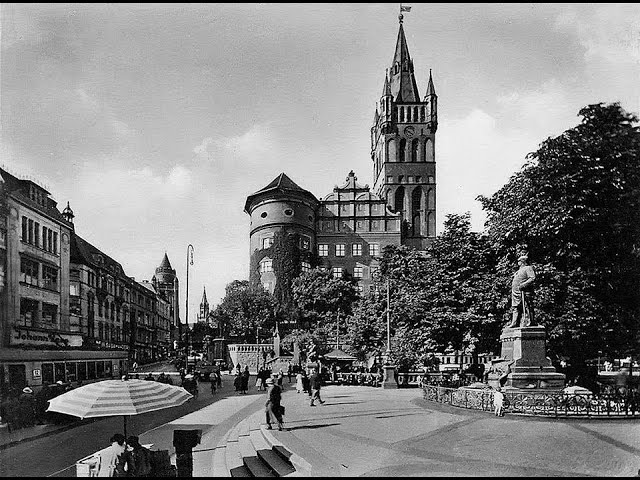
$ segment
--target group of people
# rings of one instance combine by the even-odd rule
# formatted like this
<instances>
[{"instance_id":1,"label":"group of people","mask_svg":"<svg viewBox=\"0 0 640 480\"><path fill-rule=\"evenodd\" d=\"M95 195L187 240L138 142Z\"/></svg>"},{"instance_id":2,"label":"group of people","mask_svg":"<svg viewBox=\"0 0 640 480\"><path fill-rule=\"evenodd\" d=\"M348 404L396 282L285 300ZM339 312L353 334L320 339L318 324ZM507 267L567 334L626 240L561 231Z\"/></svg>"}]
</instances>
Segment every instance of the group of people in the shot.
<instances>
[{"instance_id":1,"label":"group of people","mask_svg":"<svg viewBox=\"0 0 640 480\"><path fill-rule=\"evenodd\" d=\"M37 393L29 386L24 387L20 393L9 396L3 399L0 403L0 423L6 424L10 431L39 424L54 423L62 423L68 419L67 415L46 411L48 407L48 401L72 389L71 385L59 381L53 384L45 383Z\"/></svg>"},{"instance_id":2,"label":"group of people","mask_svg":"<svg viewBox=\"0 0 640 480\"><path fill-rule=\"evenodd\" d=\"M152 452L140 444L137 436L129 436L126 440L124 435L117 433L111 437L111 445L107 448L101 451L94 459L90 467L95 472L94 476L103 477L149 477L154 476L154 470L152 462Z\"/></svg>"},{"instance_id":3,"label":"group of people","mask_svg":"<svg viewBox=\"0 0 640 480\"><path fill-rule=\"evenodd\" d=\"M237 365L235 378L234 383L235 391L241 394L247 394L250 376L248 364L243 371L242 369L241 371L240 364Z\"/></svg>"}]
</instances>

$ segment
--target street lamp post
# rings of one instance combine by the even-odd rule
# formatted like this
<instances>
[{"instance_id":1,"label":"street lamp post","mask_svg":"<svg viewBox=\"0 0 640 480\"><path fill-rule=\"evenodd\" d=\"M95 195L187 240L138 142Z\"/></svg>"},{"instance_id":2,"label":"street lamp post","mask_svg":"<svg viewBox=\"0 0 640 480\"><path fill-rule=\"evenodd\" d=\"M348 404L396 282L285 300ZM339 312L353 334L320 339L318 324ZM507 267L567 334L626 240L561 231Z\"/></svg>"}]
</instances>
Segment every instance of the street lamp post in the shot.
<instances>
[{"instance_id":1,"label":"street lamp post","mask_svg":"<svg viewBox=\"0 0 640 480\"><path fill-rule=\"evenodd\" d=\"M193 258L194 248L192 244L189 244L187 248L186 278L186 296L185 321L186 325L185 340L185 349L186 353L185 358L185 368L188 372L188 360L190 343L189 342L190 337L189 336L188 316L189 306L188 297L189 299L189 264L193 265Z\"/></svg>"},{"instance_id":2,"label":"street lamp post","mask_svg":"<svg viewBox=\"0 0 640 480\"><path fill-rule=\"evenodd\" d=\"M260 363L259 360L260 356L259 339L259 332L260 328L259 325L256 325L256 375L259 371L259 367Z\"/></svg>"},{"instance_id":3,"label":"street lamp post","mask_svg":"<svg viewBox=\"0 0 640 480\"><path fill-rule=\"evenodd\" d=\"M382 385L383 388L397 388L397 384L394 377L395 365L392 365L391 363L390 334L390 281L387 277L387 348L385 354L385 362L383 367L384 371L384 379Z\"/></svg>"}]
</instances>

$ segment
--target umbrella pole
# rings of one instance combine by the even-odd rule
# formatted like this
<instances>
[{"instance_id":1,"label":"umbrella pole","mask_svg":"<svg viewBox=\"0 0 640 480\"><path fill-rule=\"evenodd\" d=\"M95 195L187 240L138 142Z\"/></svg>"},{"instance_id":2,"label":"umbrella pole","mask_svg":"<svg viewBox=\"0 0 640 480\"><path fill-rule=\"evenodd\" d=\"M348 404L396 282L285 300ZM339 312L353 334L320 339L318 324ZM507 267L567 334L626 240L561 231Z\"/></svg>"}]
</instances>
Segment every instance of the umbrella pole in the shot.
<instances>
[{"instance_id":1,"label":"umbrella pole","mask_svg":"<svg viewBox=\"0 0 640 480\"><path fill-rule=\"evenodd\" d=\"M125 441L127 437L127 416L125 415L123 416L124 420L124 431Z\"/></svg>"}]
</instances>

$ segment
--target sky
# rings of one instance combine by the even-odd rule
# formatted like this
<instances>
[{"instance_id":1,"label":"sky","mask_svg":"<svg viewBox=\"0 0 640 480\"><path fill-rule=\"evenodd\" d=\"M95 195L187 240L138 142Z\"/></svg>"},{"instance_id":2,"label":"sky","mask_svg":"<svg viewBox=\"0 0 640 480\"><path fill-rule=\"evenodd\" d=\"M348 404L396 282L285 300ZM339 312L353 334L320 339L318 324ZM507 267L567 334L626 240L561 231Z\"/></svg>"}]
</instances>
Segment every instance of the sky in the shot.
<instances>
[{"instance_id":1,"label":"sky","mask_svg":"<svg viewBox=\"0 0 640 480\"><path fill-rule=\"evenodd\" d=\"M353 170L360 183L373 185L369 135L375 107L382 91L385 69L391 65L397 36L399 4L5 4L0 5L0 163L12 173L31 177L48 189L62 211L68 200L74 212L76 233L121 263L127 274L139 280L150 279L166 252L181 281L181 315L184 322L187 247L194 245L194 264L189 266L189 321L194 323L204 286L212 307L219 303L229 282L249 277L249 216L242 211L247 197L283 172L317 197L325 196ZM439 122L436 138L437 228L440 233L445 214L470 212L474 231L482 231L486 218L476 197L494 193L526 162L525 156L546 139L578 124L578 110L588 104L617 101L629 112L640 112L640 6L636 4L414 4L404 16L404 27L420 95L424 96L430 68L438 96Z\"/></svg>"}]
</instances>

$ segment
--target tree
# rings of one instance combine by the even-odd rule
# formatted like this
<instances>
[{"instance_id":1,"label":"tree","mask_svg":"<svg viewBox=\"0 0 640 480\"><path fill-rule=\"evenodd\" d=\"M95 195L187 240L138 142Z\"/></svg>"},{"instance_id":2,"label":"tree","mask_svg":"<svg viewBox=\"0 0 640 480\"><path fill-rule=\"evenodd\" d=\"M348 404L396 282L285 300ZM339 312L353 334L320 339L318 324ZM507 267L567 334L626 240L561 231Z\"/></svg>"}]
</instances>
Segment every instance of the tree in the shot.
<instances>
[{"instance_id":1,"label":"tree","mask_svg":"<svg viewBox=\"0 0 640 480\"><path fill-rule=\"evenodd\" d=\"M488 215L486 227L494 247L499 251L498 272L506 288L515 268L516 250L527 247L538 277L536 322L546 326L551 352L568 356L579 362L601 350L610 354L637 351L640 301L640 136L637 117L624 111L618 103L590 105L580 110L581 123L559 136L545 140L536 152L530 153L526 165L490 198L478 197Z\"/></svg>"},{"instance_id":2,"label":"tree","mask_svg":"<svg viewBox=\"0 0 640 480\"><path fill-rule=\"evenodd\" d=\"M469 215L447 215L444 232L424 252L404 246L389 246L384 249L380 264L380 279L377 284L378 291L385 293L364 298L354 307L354 312L350 320L349 339L353 348L351 353L361 358L375 351L382 352L386 351L386 296L387 280L390 290L391 350L394 362L401 368L406 369L427 363L434 352L441 352L450 342L458 349L467 349L474 354L480 351L496 351L498 338L501 308L499 290L495 286L495 254L486 236L471 231Z\"/></svg>"},{"instance_id":3,"label":"tree","mask_svg":"<svg viewBox=\"0 0 640 480\"><path fill-rule=\"evenodd\" d=\"M275 318L274 313L275 303L273 297L265 290L251 288L248 281L235 280L227 285L224 299L216 308L213 316L226 325L230 335L245 343L255 343L256 328L271 330L275 327Z\"/></svg>"},{"instance_id":4,"label":"tree","mask_svg":"<svg viewBox=\"0 0 640 480\"><path fill-rule=\"evenodd\" d=\"M333 278L330 272L317 268L303 273L293 281L292 289L294 305L298 312L301 323L307 327L322 343L326 343L327 339L335 329L338 314L343 320L351 314L352 306L358 297L358 293L353 279Z\"/></svg>"}]
</instances>

